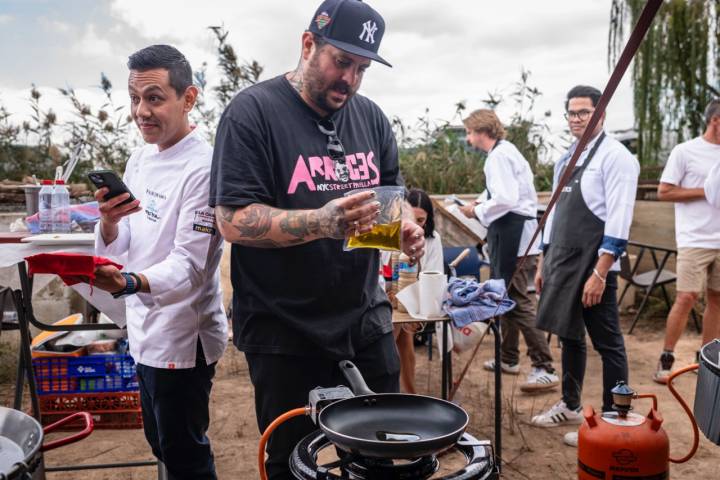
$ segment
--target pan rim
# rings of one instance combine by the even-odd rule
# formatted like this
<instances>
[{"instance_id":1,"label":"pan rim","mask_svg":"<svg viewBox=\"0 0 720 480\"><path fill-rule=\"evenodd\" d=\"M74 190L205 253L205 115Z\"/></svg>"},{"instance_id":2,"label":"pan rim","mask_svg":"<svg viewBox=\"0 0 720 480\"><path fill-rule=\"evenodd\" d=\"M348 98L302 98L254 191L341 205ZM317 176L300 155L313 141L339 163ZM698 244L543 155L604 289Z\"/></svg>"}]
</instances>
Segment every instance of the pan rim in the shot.
<instances>
[{"instance_id":1,"label":"pan rim","mask_svg":"<svg viewBox=\"0 0 720 480\"><path fill-rule=\"evenodd\" d=\"M449 401L424 395L393 392L387 393L360 395L340 400L332 403L323 409L318 416L318 426L324 431L336 436L344 439L360 441L365 443L372 444L386 445L390 444L395 445L420 445L433 442L454 436L465 431L469 423L469 415L465 409ZM339 404L347 400L373 396L391 396L418 397L449 405L464 414L465 418L462 426L447 434L440 436L415 441L401 442L395 442L362 438L341 433L327 426L323 419L323 414L334 405Z\"/></svg>"}]
</instances>

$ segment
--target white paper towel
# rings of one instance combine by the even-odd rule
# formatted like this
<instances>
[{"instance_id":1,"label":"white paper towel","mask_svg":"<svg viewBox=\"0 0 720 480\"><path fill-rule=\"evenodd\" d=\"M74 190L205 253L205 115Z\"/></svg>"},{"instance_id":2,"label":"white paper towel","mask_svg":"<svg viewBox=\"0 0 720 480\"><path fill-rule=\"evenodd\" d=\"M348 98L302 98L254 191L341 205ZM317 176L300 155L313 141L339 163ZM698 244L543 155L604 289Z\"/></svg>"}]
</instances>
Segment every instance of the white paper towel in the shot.
<instances>
[{"instance_id":1,"label":"white paper towel","mask_svg":"<svg viewBox=\"0 0 720 480\"><path fill-rule=\"evenodd\" d=\"M421 272L418 280L420 293L420 314L425 315L435 315L442 313L442 303L444 298L447 280L443 273L436 271Z\"/></svg>"}]
</instances>

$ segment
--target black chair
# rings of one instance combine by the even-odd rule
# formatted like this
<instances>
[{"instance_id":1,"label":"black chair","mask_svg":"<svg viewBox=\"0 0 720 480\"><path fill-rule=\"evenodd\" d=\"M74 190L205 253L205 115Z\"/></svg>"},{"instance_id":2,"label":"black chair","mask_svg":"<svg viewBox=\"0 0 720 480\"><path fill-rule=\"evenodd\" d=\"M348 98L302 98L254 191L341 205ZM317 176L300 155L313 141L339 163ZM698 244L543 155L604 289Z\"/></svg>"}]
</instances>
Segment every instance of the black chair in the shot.
<instances>
[{"instance_id":1,"label":"black chair","mask_svg":"<svg viewBox=\"0 0 720 480\"><path fill-rule=\"evenodd\" d=\"M675 273L665 268L667 262L671 255L677 254L676 250L630 241L627 245L639 248L635 264L631 265L628 255L621 256L621 270L619 276L627 282L618 300L620 305L630 285L642 290L644 294L628 333L632 333L644 309L651 294L655 288L660 287L669 313L672 305L665 286L675 282L677 277ZM649 251L655 268L642 273L636 273L646 251ZM694 308L691 313L696 328L699 334L701 330ZM658 262L658 256L662 252L662 258Z\"/></svg>"}]
</instances>

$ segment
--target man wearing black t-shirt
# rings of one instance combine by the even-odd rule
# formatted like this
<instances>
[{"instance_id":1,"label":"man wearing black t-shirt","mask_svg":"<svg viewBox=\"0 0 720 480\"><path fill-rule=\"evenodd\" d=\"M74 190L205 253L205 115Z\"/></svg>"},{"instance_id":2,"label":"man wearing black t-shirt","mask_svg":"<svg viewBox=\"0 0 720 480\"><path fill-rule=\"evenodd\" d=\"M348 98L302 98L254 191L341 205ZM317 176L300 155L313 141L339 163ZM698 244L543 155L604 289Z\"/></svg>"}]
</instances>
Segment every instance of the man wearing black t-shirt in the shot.
<instances>
[{"instance_id":1,"label":"man wearing black t-shirt","mask_svg":"<svg viewBox=\"0 0 720 480\"><path fill-rule=\"evenodd\" d=\"M380 209L371 188L384 185L402 185L398 164L397 146L388 120L376 104L356 92L372 60L389 65L377 53L384 30L383 18L366 4L356 0L327 0L318 8L307 31L303 33L301 61L296 70L243 90L229 104L218 126L211 179L210 205L216 208L219 228L226 240L232 243L233 323L235 344L246 356L255 392L257 421L261 432L282 412L305 405L311 388L345 383L336 362L351 358L374 391L398 392L399 363L392 336L391 307L383 290L378 286L378 250L365 249L343 252L342 241L346 236L370 231ZM315 428L306 416L285 422L271 435L266 463L270 479L289 479L288 458L295 443ZM402 222L403 249L415 262L424 252L423 230L409 219ZM344 197L346 192L364 187L371 191Z\"/></svg>"}]
</instances>

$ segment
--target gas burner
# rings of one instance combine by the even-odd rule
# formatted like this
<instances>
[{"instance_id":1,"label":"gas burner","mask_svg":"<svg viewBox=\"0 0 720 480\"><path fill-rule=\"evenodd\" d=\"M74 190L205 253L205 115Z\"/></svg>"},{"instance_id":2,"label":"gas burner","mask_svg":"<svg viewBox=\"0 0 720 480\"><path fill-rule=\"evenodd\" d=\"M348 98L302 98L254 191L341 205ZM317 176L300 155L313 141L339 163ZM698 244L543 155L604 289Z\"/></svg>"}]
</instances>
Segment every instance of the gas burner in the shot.
<instances>
[{"instance_id":1,"label":"gas burner","mask_svg":"<svg viewBox=\"0 0 720 480\"><path fill-rule=\"evenodd\" d=\"M338 451L341 458L330 463L318 465L318 455L323 448L332 447L331 443L320 430L305 437L293 450L290 460L290 469L297 480L333 480L337 479L348 480L427 480L439 470L440 462L435 455L408 460L375 459ZM488 480L498 478L493 458L493 452L489 441L480 441L465 432L453 448L464 456L467 463L459 470L433 480ZM340 474L332 473L339 470Z\"/></svg>"}]
</instances>

